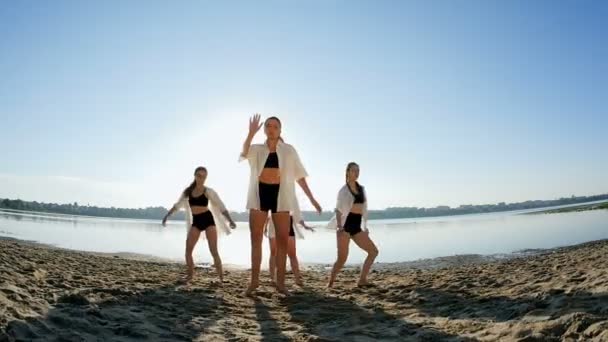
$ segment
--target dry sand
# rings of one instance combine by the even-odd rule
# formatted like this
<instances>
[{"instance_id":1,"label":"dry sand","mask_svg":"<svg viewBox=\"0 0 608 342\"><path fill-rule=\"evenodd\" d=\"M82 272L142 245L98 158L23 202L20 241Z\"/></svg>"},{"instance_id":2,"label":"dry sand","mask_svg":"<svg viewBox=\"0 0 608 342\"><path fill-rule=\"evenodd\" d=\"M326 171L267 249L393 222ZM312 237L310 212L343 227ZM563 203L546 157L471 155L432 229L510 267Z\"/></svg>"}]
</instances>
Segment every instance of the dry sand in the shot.
<instances>
[{"instance_id":1,"label":"dry sand","mask_svg":"<svg viewBox=\"0 0 608 342\"><path fill-rule=\"evenodd\" d=\"M305 274L306 288L296 288L291 281L293 293L288 297L278 296L268 284L264 284L255 299L241 295L248 281L248 271L227 271L225 285L220 287L212 270L198 270L194 283L187 287L176 285L175 281L183 272L183 265L133 260L58 249L15 240L0 240L0 341L137 341L148 340L171 341L211 340L248 341L373 341L377 340L416 341L608 341L608 241L601 241L544 252L537 255L487 263L475 263L423 270L399 266L383 267L369 277L377 286L363 289L356 288L357 271L346 271L340 276L335 290L325 291L326 272L310 269Z\"/></svg>"}]
</instances>

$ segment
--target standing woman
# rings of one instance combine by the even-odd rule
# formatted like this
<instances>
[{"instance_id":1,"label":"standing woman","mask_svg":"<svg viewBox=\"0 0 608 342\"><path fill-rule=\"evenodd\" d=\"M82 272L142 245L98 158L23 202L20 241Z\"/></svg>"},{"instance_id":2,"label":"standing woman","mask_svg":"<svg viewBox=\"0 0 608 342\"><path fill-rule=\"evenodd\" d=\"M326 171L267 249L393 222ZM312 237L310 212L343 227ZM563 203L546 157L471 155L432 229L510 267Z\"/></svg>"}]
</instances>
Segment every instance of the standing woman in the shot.
<instances>
[{"instance_id":1,"label":"standing woman","mask_svg":"<svg viewBox=\"0 0 608 342\"><path fill-rule=\"evenodd\" d=\"M335 213L335 217L330 223L330 228L337 228L337 260L333 266L328 284L329 288L333 287L334 282L338 273L344 265L348 257L349 245L351 239L362 249L368 254L362 267L358 286L364 286L368 285L367 276L374 261L378 254L378 249L370 238L367 223L368 212L367 207L367 200L365 190L358 182L359 172L359 167L357 163L352 162L348 164L346 171L346 183L339 192L337 202Z\"/></svg>"},{"instance_id":2,"label":"standing woman","mask_svg":"<svg viewBox=\"0 0 608 342\"><path fill-rule=\"evenodd\" d=\"M290 225L288 247L287 253L290 263L292 272L295 278L295 282L299 287L304 285L302 281L296 249L296 222L293 221L293 215L290 219ZM270 248L269 267L269 271L272 283L276 283L276 231L272 220L268 217L266 224L265 232L268 238ZM306 224L303 219L298 223L307 230L314 232L314 229Z\"/></svg>"},{"instance_id":3,"label":"standing woman","mask_svg":"<svg viewBox=\"0 0 608 342\"><path fill-rule=\"evenodd\" d=\"M248 193L247 208L250 212L249 218L251 241L251 280L245 295L250 295L258 288L262 254L262 247L264 227L269 211L276 230L277 252L276 262L277 268L277 276L276 287L277 291L284 294L288 294L285 284L286 259L290 225L290 215L294 215L294 222L300 222L299 206L295 192L295 182L299 184L316 210L320 213L321 208L308 187L306 180L307 174L294 147L283 142L281 135L281 121L276 117L269 117L263 124L265 133L267 138L264 144L251 144L253 138L262 126L259 113L250 118L249 133L243 145L241 160L248 159L251 172Z\"/></svg>"},{"instance_id":4,"label":"standing woman","mask_svg":"<svg viewBox=\"0 0 608 342\"><path fill-rule=\"evenodd\" d=\"M195 179L181 194L179 199L164 217L162 221L163 226L166 226L166 221L173 213L181 208L185 209L186 213L186 221L188 229L185 256L187 267L187 275L183 281L187 283L192 280L194 273L194 263L192 254L202 232L204 231L208 242L209 250L214 260L214 265L218 274L221 283L223 283L223 272L221 259L218 252L217 243L218 236L216 226L220 228L220 231L226 234L231 234L226 223L228 223L232 229L237 228L235 224L217 193L212 189L204 185L208 174L206 168L202 167L196 167L194 175Z\"/></svg>"}]
</instances>

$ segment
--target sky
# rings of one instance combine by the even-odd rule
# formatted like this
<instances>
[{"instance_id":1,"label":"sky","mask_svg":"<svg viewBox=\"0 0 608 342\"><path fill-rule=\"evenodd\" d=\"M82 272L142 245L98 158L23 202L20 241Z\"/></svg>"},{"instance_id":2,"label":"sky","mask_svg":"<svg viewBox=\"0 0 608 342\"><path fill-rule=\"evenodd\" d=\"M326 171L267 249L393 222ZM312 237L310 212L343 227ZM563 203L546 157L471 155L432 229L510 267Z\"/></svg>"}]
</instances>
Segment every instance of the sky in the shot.
<instances>
[{"instance_id":1,"label":"sky","mask_svg":"<svg viewBox=\"0 0 608 342\"><path fill-rule=\"evenodd\" d=\"M55 1L51 2L17 1L0 4L0 198L124 207L171 206L183 188L192 180L194 168L200 164L209 168L208 186L215 188L231 210L244 211L249 171L247 163L237 163L251 114L278 115L283 121L283 139L295 146L309 174L308 182L324 210L332 210L348 161L358 161L372 210L393 206L423 207L508 202L608 193L608 43L608 2L599 1L202 1ZM302 192L298 191L302 208L312 209ZM263 142L263 133L253 141Z\"/></svg>"}]
</instances>

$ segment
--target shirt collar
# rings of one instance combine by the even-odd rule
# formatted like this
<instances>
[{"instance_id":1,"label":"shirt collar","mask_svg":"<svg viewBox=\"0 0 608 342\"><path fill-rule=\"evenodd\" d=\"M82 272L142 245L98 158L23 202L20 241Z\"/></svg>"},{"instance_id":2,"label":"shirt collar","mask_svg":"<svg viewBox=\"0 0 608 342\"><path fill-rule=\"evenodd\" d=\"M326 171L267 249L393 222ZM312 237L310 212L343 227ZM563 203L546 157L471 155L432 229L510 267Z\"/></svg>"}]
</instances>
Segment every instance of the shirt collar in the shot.
<instances>
[{"instance_id":1,"label":"shirt collar","mask_svg":"<svg viewBox=\"0 0 608 342\"><path fill-rule=\"evenodd\" d=\"M285 144L279 139L277 143L277 149L278 149L283 145ZM269 147L267 141L265 141L263 145L265 146L265 148L269 150Z\"/></svg>"}]
</instances>

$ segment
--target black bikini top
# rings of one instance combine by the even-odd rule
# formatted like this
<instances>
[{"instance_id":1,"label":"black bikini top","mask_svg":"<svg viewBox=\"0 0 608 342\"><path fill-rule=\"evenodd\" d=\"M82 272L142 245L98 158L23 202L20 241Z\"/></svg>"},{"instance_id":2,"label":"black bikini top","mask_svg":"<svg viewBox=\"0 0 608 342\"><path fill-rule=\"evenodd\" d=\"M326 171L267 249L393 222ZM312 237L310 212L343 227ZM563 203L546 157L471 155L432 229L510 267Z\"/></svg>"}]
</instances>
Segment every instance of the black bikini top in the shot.
<instances>
[{"instance_id":1,"label":"black bikini top","mask_svg":"<svg viewBox=\"0 0 608 342\"><path fill-rule=\"evenodd\" d=\"M198 197L193 197L191 194L188 199L190 207L191 206L200 206L207 207L209 203L209 201L205 194L205 192Z\"/></svg>"},{"instance_id":2,"label":"black bikini top","mask_svg":"<svg viewBox=\"0 0 608 342\"><path fill-rule=\"evenodd\" d=\"M279 168L279 163L278 156L276 152L270 152L267 158L265 163L264 168Z\"/></svg>"},{"instance_id":3,"label":"black bikini top","mask_svg":"<svg viewBox=\"0 0 608 342\"><path fill-rule=\"evenodd\" d=\"M358 183L356 183L357 189L357 193L353 192L351 188L347 185L348 188L351 193L354 197L354 204L361 204L365 203L366 199L365 200L364 190L362 186Z\"/></svg>"}]
</instances>

